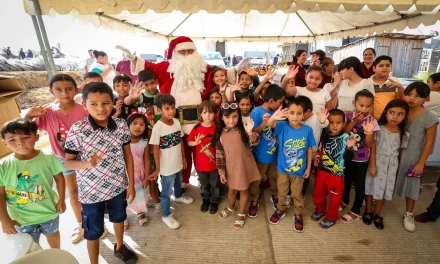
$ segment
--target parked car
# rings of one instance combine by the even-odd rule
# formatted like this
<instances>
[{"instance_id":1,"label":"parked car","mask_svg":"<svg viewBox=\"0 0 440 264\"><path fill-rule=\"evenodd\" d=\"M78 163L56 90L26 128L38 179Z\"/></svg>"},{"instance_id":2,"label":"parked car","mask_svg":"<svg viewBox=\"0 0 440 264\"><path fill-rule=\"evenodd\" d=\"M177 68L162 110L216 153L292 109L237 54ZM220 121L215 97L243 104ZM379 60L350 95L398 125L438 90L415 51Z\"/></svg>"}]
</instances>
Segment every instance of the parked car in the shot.
<instances>
[{"instance_id":1,"label":"parked car","mask_svg":"<svg viewBox=\"0 0 440 264\"><path fill-rule=\"evenodd\" d=\"M220 52L209 52L203 55L204 57L205 62L209 64L209 65L216 66L220 67L224 69L225 68L225 64L222 57Z\"/></svg>"}]
</instances>

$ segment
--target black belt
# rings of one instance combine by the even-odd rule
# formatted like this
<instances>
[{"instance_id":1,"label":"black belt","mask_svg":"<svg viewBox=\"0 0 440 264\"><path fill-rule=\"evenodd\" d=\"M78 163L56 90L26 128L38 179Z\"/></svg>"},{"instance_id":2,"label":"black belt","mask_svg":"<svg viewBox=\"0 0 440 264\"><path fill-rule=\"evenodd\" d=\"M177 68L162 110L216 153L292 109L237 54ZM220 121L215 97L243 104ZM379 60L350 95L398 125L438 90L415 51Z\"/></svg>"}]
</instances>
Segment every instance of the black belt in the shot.
<instances>
[{"instance_id":1,"label":"black belt","mask_svg":"<svg viewBox=\"0 0 440 264\"><path fill-rule=\"evenodd\" d=\"M179 106L176 112L176 116L179 120L182 125L189 124L198 124L199 122L199 118L198 105L189 105L185 106Z\"/></svg>"}]
</instances>

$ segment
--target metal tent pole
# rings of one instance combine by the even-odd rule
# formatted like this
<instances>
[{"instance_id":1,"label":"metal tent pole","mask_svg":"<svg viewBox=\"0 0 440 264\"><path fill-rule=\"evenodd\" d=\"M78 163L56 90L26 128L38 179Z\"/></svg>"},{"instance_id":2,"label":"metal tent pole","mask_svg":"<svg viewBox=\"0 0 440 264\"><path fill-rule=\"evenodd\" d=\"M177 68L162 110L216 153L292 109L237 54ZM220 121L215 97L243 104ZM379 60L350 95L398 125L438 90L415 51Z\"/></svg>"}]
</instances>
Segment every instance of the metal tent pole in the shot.
<instances>
[{"instance_id":1,"label":"metal tent pole","mask_svg":"<svg viewBox=\"0 0 440 264\"><path fill-rule=\"evenodd\" d=\"M56 67L53 58L52 54L51 47L48 40L47 35L42 17L41 9L40 8L39 1L37 0L32 0L33 2L34 7L36 15L35 15L38 21L39 27L41 31L42 40L43 40L46 52L47 57L50 67L51 72L49 72L50 77L54 76L56 73Z\"/></svg>"},{"instance_id":2,"label":"metal tent pole","mask_svg":"<svg viewBox=\"0 0 440 264\"><path fill-rule=\"evenodd\" d=\"M41 33L39 29L38 23L36 18L35 15L31 15L32 20L37 37L39 44L41 53L44 60L44 62L50 78L52 77L51 65L49 63L43 41L41 37Z\"/></svg>"}]
</instances>

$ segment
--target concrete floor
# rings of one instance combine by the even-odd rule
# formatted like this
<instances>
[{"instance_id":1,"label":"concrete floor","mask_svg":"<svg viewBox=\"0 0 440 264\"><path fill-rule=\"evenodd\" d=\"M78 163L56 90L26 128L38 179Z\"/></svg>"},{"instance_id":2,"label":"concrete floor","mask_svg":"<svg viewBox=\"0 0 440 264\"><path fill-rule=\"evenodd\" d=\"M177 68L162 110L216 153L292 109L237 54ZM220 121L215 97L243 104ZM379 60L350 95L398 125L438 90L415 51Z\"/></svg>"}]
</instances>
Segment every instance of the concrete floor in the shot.
<instances>
[{"instance_id":1,"label":"concrete floor","mask_svg":"<svg viewBox=\"0 0 440 264\"><path fill-rule=\"evenodd\" d=\"M312 184L306 197L306 206L303 213L305 220L305 231L297 234L293 229L292 211L288 210L285 218L277 225L271 225L268 220L274 210L269 199L271 193L266 189L260 200L259 216L254 219L247 218L243 229L237 230L233 229L234 216L221 220L215 215L200 212L201 201L196 177L191 177L191 184L186 193L196 199L192 205L173 204L175 217L183 224L178 230L170 230L161 222L161 215L152 210L146 214L152 218L148 227L140 227L135 216L129 216L130 226L124 237L125 242L139 254L139 263L269 263L280 264L291 263L440 263L440 223L416 224L416 233L409 233L403 229L402 216L405 209L405 202L401 198L385 204L383 211L385 230L377 230L373 225L367 226L360 221L352 224L344 224L338 221L335 226L327 230L320 228L318 224L309 218L314 209L311 196ZM68 210L61 217L60 229L63 249L73 254L80 263L89 263L85 240L76 245L70 244L69 235L75 221L67 200ZM422 213L431 202L435 191L435 182L438 176L439 168L432 168L424 180L421 198L416 204L415 214ZM101 243L100 263L123 263L113 256L113 244L115 240L111 223L106 223L110 233ZM40 244L47 249L47 244L43 236ZM227 206L227 201L222 201L220 208Z\"/></svg>"}]
</instances>

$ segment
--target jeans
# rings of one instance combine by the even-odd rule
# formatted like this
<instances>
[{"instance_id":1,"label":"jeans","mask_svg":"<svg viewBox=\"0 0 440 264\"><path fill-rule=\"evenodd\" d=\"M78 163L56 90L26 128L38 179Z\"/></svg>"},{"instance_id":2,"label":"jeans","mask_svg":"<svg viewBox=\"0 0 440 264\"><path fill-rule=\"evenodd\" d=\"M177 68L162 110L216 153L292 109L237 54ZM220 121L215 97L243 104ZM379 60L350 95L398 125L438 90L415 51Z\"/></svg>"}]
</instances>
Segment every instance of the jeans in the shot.
<instances>
[{"instance_id":1,"label":"jeans","mask_svg":"<svg viewBox=\"0 0 440 264\"><path fill-rule=\"evenodd\" d=\"M220 199L220 190L219 188L220 178L217 168L216 170L209 172L205 172L197 171L198 176L201 187L200 186L201 191L201 195L204 200L209 200L211 204L212 203L219 203Z\"/></svg>"},{"instance_id":2,"label":"jeans","mask_svg":"<svg viewBox=\"0 0 440 264\"><path fill-rule=\"evenodd\" d=\"M342 202L347 205L349 204L349 200L352 180L355 184L355 199L351 211L356 214L360 214L360 210L365 196L365 189L366 175L368 168L368 162L356 162L350 161L345 163L345 169L344 191L343 195Z\"/></svg>"},{"instance_id":3,"label":"jeans","mask_svg":"<svg viewBox=\"0 0 440 264\"><path fill-rule=\"evenodd\" d=\"M182 170L181 170L176 173L171 175L165 176L166 175L161 175L162 190L160 195L161 201L160 201L162 209L162 216L167 218L170 214L170 197L172 193L173 188L174 186L174 192L175 198L180 198L182 195Z\"/></svg>"},{"instance_id":4,"label":"jeans","mask_svg":"<svg viewBox=\"0 0 440 264\"><path fill-rule=\"evenodd\" d=\"M427 209L428 212L433 219L437 220L440 216L440 177L437 182L437 191L431 204Z\"/></svg>"}]
</instances>

